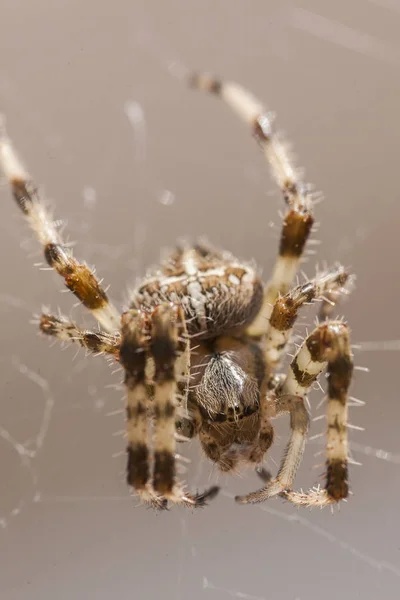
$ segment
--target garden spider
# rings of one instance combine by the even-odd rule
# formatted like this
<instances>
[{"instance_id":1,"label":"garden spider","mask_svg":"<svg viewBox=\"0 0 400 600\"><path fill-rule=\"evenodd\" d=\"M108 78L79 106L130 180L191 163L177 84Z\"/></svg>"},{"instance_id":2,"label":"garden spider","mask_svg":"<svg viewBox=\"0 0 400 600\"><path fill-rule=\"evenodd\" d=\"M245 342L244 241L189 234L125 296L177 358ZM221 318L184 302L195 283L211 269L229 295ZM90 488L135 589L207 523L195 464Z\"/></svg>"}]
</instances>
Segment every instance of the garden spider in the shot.
<instances>
[{"instance_id":1,"label":"garden spider","mask_svg":"<svg viewBox=\"0 0 400 600\"><path fill-rule=\"evenodd\" d=\"M198 436L204 453L224 472L233 471L243 463L259 466L273 441L272 418L290 412L290 438L276 478L264 477L264 488L235 499L241 503L256 503L278 495L300 506L322 506L340 501L348 496L348 455L347 432L348 389L353 370L348 328L341 320L324 320L303 341L291 363L286 376L276 374L276 370L285 354L299 311L304 305L320 299L325 307L348 289L349 273L340 265L318 274L314 279L290 289L313 224L313 196L291 165L286 148L274 130L272 117L252 95L235 83L222 82L206 75L191 75L189 85L220 97L249 125L266 157L286 203L278 256L269 282L265 287L252 265L239 261L227 252L219 251L204 243L180 246L156 269L148 273L132 294L130 307L121 317L92 271L71 254L31 179L20 163L9 139L3 131L0 141L0 163L9 181L15 200L43 246L46 262L63 277L67 286L100 323L101 331L84 330L63 317L42 314L39 327L44 334L76 342L91 352L112 355L122 366L125 373L127 429L127 481L143 502L165 509L169 502L191 506L203 505L218 492L218 487L213 487L198 495L188 494L176 480L176 443ZM297 492L293 491L293 481L303 454L309 425L309 417L305 402L311 386L326 368L328 373L327 406L326 487ZM153 436L148 435L152 423Z\"/></svg>"}]
</instances>

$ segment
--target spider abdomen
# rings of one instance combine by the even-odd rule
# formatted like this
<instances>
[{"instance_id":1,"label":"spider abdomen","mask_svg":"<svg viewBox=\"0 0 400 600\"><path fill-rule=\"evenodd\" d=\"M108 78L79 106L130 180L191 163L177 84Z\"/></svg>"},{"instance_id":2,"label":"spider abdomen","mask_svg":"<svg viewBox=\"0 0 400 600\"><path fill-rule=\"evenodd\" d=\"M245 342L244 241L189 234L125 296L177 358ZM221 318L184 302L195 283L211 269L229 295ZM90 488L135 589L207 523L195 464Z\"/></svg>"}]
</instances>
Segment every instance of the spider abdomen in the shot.
<instances>
[{"instance_id":1,"label":"spider abdomen","mask_svg":"<svg viewBox=\"0 0 400 600\"><path fill-rule=\"evenodd\" d=\"M182 306L187 322L188 333L204 338L235 333L242 330L252 322L261 308L263 297L263 286L256 272L251 266L241 263L226 253L208 252L198 247L192 247L181 251L177 250L165 265L145 279L135 291L132 297L132 307L151 312L160 303L169 302Z\"/></svg>"}]
</instances>

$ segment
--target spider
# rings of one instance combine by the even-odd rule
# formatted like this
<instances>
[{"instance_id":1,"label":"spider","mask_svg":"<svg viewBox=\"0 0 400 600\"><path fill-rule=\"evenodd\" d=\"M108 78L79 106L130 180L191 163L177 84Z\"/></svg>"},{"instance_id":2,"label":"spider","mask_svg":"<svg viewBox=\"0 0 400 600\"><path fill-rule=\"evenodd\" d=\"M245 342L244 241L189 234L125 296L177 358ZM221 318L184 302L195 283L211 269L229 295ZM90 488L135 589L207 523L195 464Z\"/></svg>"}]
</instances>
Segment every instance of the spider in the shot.
<instances>
[{"instance_id":1,"label":"spider","mask_svg":"<svg viewBox=\"0 0 400 600\"><path fill-rule=\"evenodd\" d=\"M198 437L205 455L224 472L233 472L243 464L252 465L264 479L263 488L235 499L240 503L256 503L278 495L300 506L326 506L348 497L348 454L347 431L348 390L353 370L348 327L342 320L329 320L329 308L340 294L348 292L349 272L339 265L318 273L315 278L291 287L313 224L313 194L292 166L287 148L275 131L272 115L247 91L235 83L223 82L205 74L194 74L189 77L190 86L220 97L250 128L265 156L285 201L286 209L283 219L278 256L269 282L264 285L255 267L203 242L179 245L159 267L149 271L131 295L130 307L121 316L91 269L73 256L32 180L22 165L4 130L0 137L0 162L18 206L43 246L46 263L65 279L66 286L94 316L101 326L100 330L84 330L63 316L41 314L40 329L44 334L79 344L92 353L110 355L121 364L125 374L127 434L127 483L143 502L164 509L171 503L202 507L219 492L216 486L196 494L188 493L176 477L177 442ZM309 425L309 415L306 403L308 391L325 369L327 373L326 485L305 491L293 491L293 481L304 451ZM300 345L285 375L276 372L285 355L299 313L303 306L318 300L322 302L324 318ZM290 437L278 472L274 478L259 467L273 442L274 432L271 419L290 413Z\"/></svg>"}]
</instances>

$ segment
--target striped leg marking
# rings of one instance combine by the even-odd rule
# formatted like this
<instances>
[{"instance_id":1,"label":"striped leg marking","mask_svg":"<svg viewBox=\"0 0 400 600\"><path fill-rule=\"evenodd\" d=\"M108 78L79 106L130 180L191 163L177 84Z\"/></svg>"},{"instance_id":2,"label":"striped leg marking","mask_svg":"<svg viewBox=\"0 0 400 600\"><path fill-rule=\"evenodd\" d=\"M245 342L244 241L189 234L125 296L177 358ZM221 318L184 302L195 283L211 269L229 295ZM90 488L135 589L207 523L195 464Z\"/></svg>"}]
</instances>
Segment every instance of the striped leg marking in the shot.
<instances>
[{"instance_id":1,"label":"striped leg marking","mask_svg":"<svg viewBox=\"0 0 400 600\"><path fill-rule=\"evenodd\" d=\"M125 377L124 381L127 392L126 410L127 424L127 483L135 489L143 500L156 503L156 498L154 498L148 485L150 475L149 466L149 444L147 412L149 408L145 377L145 369L147 358L148 339L147 322L146 316L139 311L130 310L122 315L121 330L120 361L125 371Z\"/></svg>"},{"instance_id":2,"label":"striped leg marking","mask_svg":"<svg viewBox=\"0 0 400 600\"><path fill-rule=\"evenodd\" d=\"M67 341L76 342L86 349L94 354L106 354L113 355L117 360L119 356L120 338L119 334L112 335L101 331L94 331L82 329L62 316L57 316L46 314L42 314L40 320L40 329L43 334L54 337L62 341Z\"/></svg>"},{"instance_id":3,"label":"striped leg marking","mask_svg":"<svg viewBox=\"0 0 400 600\"><path fill-rule=\"evenodd\" d=\"M271 278L267 285L261 310L254 321L248 329L249 335L257 337L261 336L267 333L269 329L269 320L271 313L273 304L281 294L285 294L288 290L297 272L302 255L314 221L312 216L311 209L306 209L302 206L294 206L289 208L284 217L281 235L278 257L273 269Z\"/></svg>"},{"instance_id":4,"label":"striped leg marking","mask_svg":"<svg viewBox=\"0 0 400 600\"><path fill-rule=\"evenodd\" d=\"M292 165L291 157L286 144L274 130L273 117L253 95L236 83L220 81L206 74L193 74L188 81L192 87L208 92L220 97L251 129L263 152L270 167L272 175L282 192L287 208L284 218L280 241L279 254L270 281L267 286L262 309L247 331L251 336L260 336L268 332L268 323L272 307L279 295L287 292L296 272L314 221L312 212L313 202L309 186L303 183L298 172Z\"/></svg>"},{"instance_id":5,"label":"striped leg marking","mask_svg":"<svg viewBox=\"0 0 400 600\"><path fill-rule=\"evenodd\" d=\"M106 331L111 332L119 329L120 317L115 307L110 303L104 290L92 270L88 266L77 261L73 256L71 251L65 244L54 222L52 217L39 197L38 190L19 160L11 142L7 137L5 133L0 131L0 165L8 180L15 200L25 216L30 226L43 246L45 259L49 266L53 268L64 278L66 287L88 308Z\"/></svg>"},{"instance_id":6,"label":"striped leg marking","mask_svg":"<svg viewBox=\"0 0 400 600\"><path fill-rule=\"evenodd\" d=\"M183 382L183 390L186 386L188 375L188 367L183 364L189 353L189 341L183 311L181 307L165 304L157 307L151 317L151 334L150 351L153 358L155 367L154 382L154 411L155 419L154 442L154 474L153 481L154 491L174 503L182 504L195 507L203 505L217 494L219 488L213 487L201 494L193 495L184 492L176 483L175 455L176 451L175 426L177 416L179 384Z\"/></svg>"},{"instance_id":7,"label":"striped leg marking","mask_svg":"<svg viewBox=\"0 0 400 600\"><path fill-rule=\"evenodd\" d=\"M176 441L175 437L176 431L175 423L177 414L180 377L189 371L183 365L181 357L187 353L188 338L182 309L169 304L159 305L151 315L132 309L122 315L120 354L120 361L125 370L125 385L127 389L127 483L137 492L142 501L158 509L167 508L168 501L194 507L203 506L217 494L219 488L213 487L198 495L187 494L176 484L175 469ZM154 471L152 482L150 475L150 457L149 420L152 412L154 416L154 435L153 439L154 459ZM146 365L151 364L149 358L153 363L151 382L147 380ZM150 389L154 389L154 399L149 398Z\"/></svg>"},{"instance_id":8,"label":"striped leg marking","mask_svg":"<svg viewBox=\"0 0 400 600\"><path fill-rule=\"evenodd\" d=\"M314 279L302 285L297 286L291 291L280 298L274 304L270 318L270 326L266 337L265 346L265 357L267 364L276 367L284 354L286 346L291 337L294 325L298 316L298 312L302 306L306 305L318 299L323 299L336 293L341 293L345 292L345 286L349 278L349 274L344 267L338 265L325 272L320 274Z\"/></svg>"},{"instance_id":9,"label":"striped leg marking","mask_svg":"<svg viewBox=\"0 0 400 600\"><path fill-rule=\"evenodd\" d=\"M150 350L154 360L155 367L154 382L155 386L154 399L155 428L154 443L155 460L153 485L156 492L167 497L173 496L173 490L175 483L175 421L177 405L177 380L176 365L178 356L179 336L183 334L181 329L183 321L181 314L176 308L169 305L161 305L155 309L151 319L151 337Z\"/></svg>"},{"instance_id":10,"label":"striped leg marking","mask_svg":"<svg viewBox=\"0 0 400 600\"><path fill-rule=\"evenodd\" d=\"M353 368L348 329L342 321L334 321L319 325L305 341L291 364L287 378L277 393L276 415L289 410L291 417L291 436L280 468L276 478L272 480L262 489L243 497L238 497L237 501L243 503L261 502L279 493L294 504L306 506L324 506L345 499L348 495L348 450L347 433L348 389L351 381ZM324 489L318 487L304 493L291 491L295 475L304 450L308 426L308 415L304 405L304 399L312 384L326 367L328 375L328 397L326 457L327 473L326 485Z\"/></svg>"}]
</instances>

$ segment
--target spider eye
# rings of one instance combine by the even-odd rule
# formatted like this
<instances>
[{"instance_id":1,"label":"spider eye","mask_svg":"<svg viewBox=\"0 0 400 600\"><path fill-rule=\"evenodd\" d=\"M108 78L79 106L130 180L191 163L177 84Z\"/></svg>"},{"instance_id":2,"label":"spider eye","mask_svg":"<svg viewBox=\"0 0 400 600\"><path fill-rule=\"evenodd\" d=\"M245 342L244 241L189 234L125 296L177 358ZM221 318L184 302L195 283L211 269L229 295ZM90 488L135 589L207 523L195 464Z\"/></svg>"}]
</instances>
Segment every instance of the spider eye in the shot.
<instances>
[{"instance_id":1,"label":"spider eye","mask_svg":"<svg viewBox=\"0 0 400 600\"><path fill-rule=\"evenodd\" d=\"M191 439L194 435L194 424L190 420L185 418L180 418L182 419L177 420L175 424L177 433L183 437Z\"/></svg>"}]
</instances>

